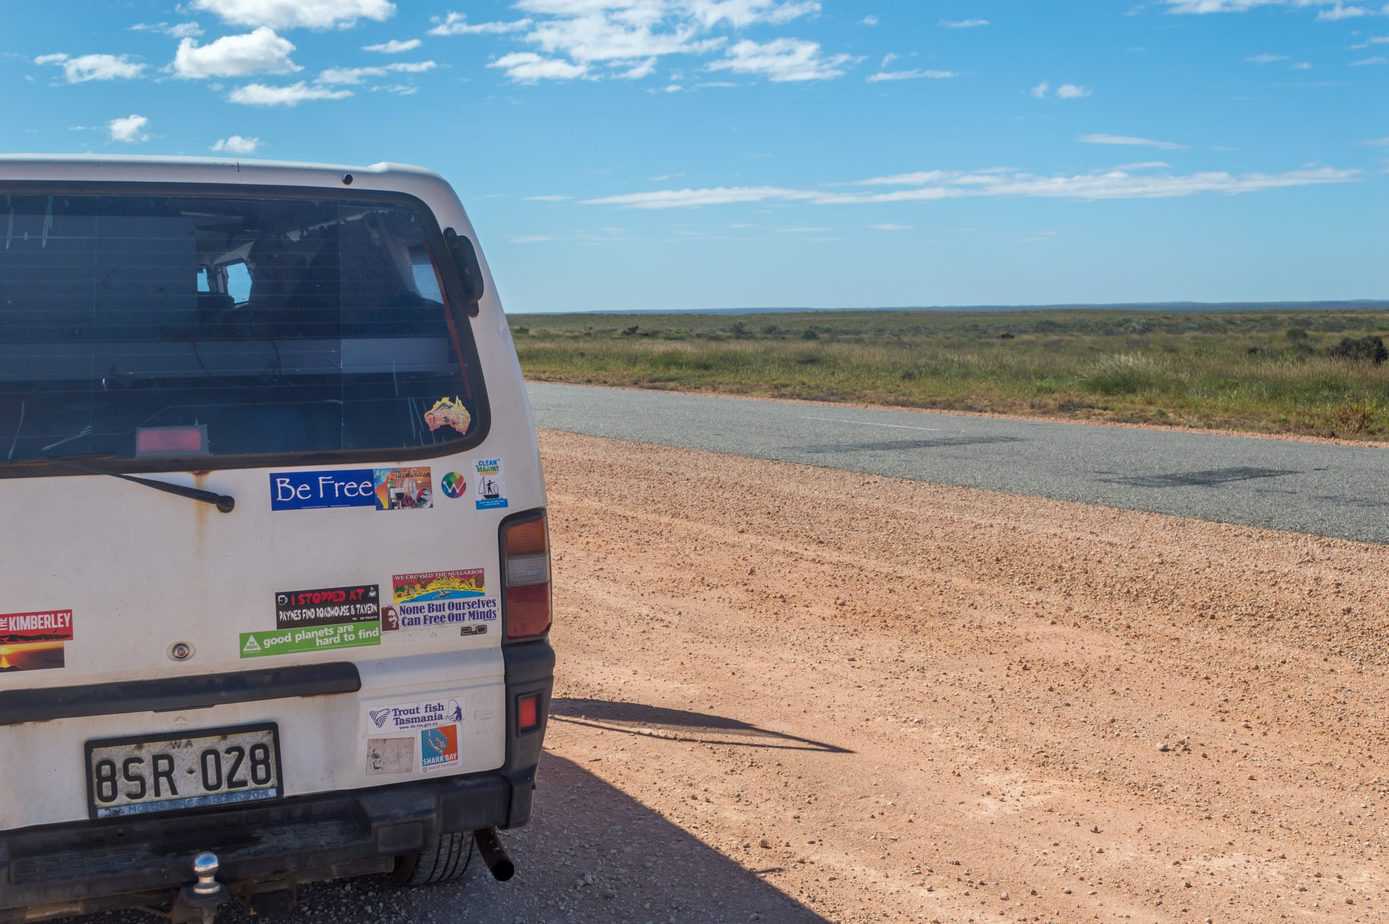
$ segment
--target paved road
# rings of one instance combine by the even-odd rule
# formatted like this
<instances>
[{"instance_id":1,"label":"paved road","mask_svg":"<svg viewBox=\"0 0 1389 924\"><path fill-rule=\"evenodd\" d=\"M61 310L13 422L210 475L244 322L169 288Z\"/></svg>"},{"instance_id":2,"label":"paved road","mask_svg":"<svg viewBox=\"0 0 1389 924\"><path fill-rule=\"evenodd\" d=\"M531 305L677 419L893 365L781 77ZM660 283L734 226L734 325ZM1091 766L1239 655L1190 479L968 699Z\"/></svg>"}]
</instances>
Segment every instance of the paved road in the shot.
<instances>
[{"instance_id":1,"label":"paved road","mask_svg":"<svg viewBox=\"0 0 1389 924\"><path fill-rule=\"evenodd\" d=\"M729 453L941 483L1098 504L1389 544L1389 450L1384 449L1146 429L1004 419L923 411L876 409L533 382L529 389L540 426L590 435Z\"/></svg>"}]
</instances>

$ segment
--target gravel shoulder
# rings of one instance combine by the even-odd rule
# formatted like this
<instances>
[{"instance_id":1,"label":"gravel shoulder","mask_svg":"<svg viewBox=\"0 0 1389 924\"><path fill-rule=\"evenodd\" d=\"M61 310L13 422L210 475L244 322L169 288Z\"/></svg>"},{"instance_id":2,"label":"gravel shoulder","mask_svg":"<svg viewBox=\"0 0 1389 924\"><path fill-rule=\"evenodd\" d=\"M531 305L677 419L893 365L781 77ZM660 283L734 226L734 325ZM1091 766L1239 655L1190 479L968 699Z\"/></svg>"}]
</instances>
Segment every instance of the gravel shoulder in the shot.
<instances>
[{"instance_id":1,"label":"gravel shoulder","mask_svg":"<svg viewBox=\"0 0 1389 924\"><path fill-rule=\"evenodd\" d=\"M507 837L521 872L505 887L475 875L465 888L393 893L367 882L314 887L299 920L352 921L1145 921L1381 921L1389 895L1389 721L1389 603L1383 591L1389 552L1379 546L547 431L541 443L551 494L560 675L533 826Z\"/></svg>"}]
</instances>

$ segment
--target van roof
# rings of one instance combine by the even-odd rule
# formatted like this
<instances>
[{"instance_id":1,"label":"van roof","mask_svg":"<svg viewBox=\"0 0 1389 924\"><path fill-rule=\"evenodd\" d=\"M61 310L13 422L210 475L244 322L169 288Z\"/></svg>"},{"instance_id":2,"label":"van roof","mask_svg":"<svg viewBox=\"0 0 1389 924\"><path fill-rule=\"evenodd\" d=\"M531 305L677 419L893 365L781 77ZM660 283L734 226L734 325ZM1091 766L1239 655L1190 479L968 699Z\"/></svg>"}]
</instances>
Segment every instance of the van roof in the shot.
<instances>
[{"instance_id":1,"label":"van roof","mask_svg":"<svg viewBox=\"0 0 1389 924\"><path fill-rule=\"evenodd\" d=\"M439 174L420 167L383 162L365 166L335 165L279 161L202 157L190 157L22 154L2 154L0 158L0 180L126 182L203 183L342 188L348 175L354 188L408 192L418 195L447 190L448 185Z\"/></svg>"}]
</instances>

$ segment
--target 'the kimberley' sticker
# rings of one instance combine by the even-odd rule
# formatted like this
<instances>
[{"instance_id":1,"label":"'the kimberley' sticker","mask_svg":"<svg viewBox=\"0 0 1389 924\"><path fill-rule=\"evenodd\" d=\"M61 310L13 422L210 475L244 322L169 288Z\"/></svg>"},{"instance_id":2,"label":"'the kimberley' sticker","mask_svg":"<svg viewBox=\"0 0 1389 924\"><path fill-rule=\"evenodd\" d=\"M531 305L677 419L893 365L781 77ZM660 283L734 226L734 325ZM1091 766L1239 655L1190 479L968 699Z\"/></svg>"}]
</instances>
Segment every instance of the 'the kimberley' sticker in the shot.
<instances>
[{"instance_id":1,"label":"'the kimberley' sticker","mask_svg":"<svg viewBox=\"0 0 1389 924\"><path fill-rule=\"evenodd\" d=\"M367 621L375 622L380 617L378 585L357 585L353 586L313 590L280 592L276 594L277 628L284 629Z\"/></svg>"},{"instance_id":2,"label":"'the kimberley' sticker","mask_svg":"<svg viewBox=\"0 0 1389 924\"><path fill-rule=\"evenodd\" d=\"M270 473L271 510L278 511L313 509L363 507L381 510L420 509L433 507L433 487L430 467L417 467Z\"/></svg>"},{"instance_id":3,"label":"'the kimberley' sticker","mask_svg":"<svg viewBox=\"0 0 1389 924\"><path fill-rule=\"evenodd\" d=\"M43 611L0 615L0 673L50 669L65 668L65 642L74 639L74 622L72 609Z\"/></svg>"}]
</instances>

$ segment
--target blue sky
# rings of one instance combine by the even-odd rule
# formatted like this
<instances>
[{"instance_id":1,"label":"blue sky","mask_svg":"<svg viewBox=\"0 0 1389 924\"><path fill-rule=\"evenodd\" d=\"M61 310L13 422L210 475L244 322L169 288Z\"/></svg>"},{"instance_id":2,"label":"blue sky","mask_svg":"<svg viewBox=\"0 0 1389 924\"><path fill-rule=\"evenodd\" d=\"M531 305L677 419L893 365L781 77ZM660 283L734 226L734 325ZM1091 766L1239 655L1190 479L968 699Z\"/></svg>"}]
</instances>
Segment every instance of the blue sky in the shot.
<instances>
[{"instance_id":1,"label":"blue sky","mask_svg":"<svg viewBox=\"0 0 1389 924\"><path fill-rule=\"evenodd\" d=\"M756 306L828 307L1389 297L1389 7L1380 0L1153 0L1145 3L954 0L459 0L117 0L35 3L8 0L0 14L1 123L6 151L212 155L350 163L409 162L437 169L457 186L477 227L510 311Z\"/></svg>"}]
</instances>

